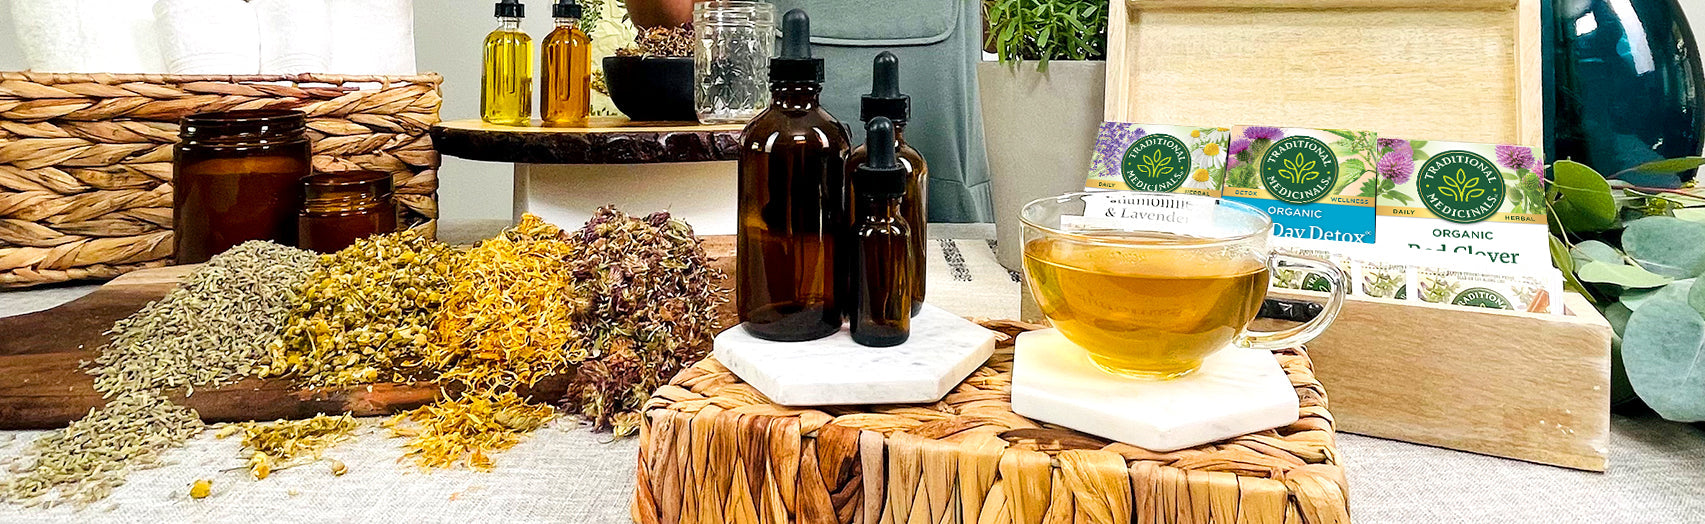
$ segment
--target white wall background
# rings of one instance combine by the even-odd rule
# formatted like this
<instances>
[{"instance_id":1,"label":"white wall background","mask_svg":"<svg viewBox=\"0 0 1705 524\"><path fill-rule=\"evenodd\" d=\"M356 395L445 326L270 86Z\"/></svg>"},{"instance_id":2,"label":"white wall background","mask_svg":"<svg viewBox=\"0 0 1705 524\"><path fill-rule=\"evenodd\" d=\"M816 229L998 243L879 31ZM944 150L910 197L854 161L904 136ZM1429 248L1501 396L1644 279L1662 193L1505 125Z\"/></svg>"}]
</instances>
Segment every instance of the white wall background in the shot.
<instances>
[{"instance_id":1,"label":"white wall background","mask_svg":"<svg viewBox=\"0 0 1705 524\"><path fill-rule=\"evenodd\" d=\"M415 28L418 64L422 71L439 72L445 76L442 118L448 119L477 118L480 42L493 26L491 1L483 0L415 0ZM439 193L443 217L450 220L469 219L505 219L510 217L512 186L510 165L467 161L446 157L440 173L441 187ZM22 70L25 65L13 34L9 2L5 2L5 8L0 10L0 70ZM550 29L549 0L526 0L529 10L524 26L535 38L542 38ZM1705 39L1705 0L1679 0L1697 36Z\"/></svg>"}]
</instances>

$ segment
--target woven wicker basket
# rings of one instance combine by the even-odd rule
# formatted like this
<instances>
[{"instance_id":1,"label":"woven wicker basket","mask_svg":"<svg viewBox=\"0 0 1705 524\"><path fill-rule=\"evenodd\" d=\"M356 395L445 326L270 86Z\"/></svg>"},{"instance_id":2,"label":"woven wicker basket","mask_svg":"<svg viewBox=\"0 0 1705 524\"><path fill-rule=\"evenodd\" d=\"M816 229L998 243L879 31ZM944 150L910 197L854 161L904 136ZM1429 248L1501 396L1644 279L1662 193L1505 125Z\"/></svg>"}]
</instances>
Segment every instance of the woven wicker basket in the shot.
<instances>
[{"instance_id":1,"label":"woven wicker basket","mask_svg":"<svg viewBox=\"0 0 1705 524\"><path fill-rule=\"evenodd\" d=\"M1333 421L1306 353L1298 349L1274 352L1300 396L1301 420L1289 426L1170 453L1157 453L1025 419L1010 410L1011 336L1035 326L1007 322L984 323L1008 335L993 357L938 403L928 405L854 406L814 409L777 406L711 358L686 369L656 392L645 408L633 518L638 523L846 523L850 524L965 523L1003 524L1080 523L1348 523L1346 481L1335 450Z\"/></svg>"},{"instance_id":2,"label":"woven wicker basket","mask_svg":"<svg viewBox=\"0 0 1705 524\"><path fill-rule=\"evenodd\" d=\"M226 76L0 73L0 287L15 287L82 279L106 279L136 269L166 265L172 254L171 160L180 117L197 112L242 109L294 109L307 113L315 171L375 170L394 173L401 223L435 233L438 156L426 132L438 120L440 75L388 76L297 75L293 76Z\"/></svg>"}]
</instances>

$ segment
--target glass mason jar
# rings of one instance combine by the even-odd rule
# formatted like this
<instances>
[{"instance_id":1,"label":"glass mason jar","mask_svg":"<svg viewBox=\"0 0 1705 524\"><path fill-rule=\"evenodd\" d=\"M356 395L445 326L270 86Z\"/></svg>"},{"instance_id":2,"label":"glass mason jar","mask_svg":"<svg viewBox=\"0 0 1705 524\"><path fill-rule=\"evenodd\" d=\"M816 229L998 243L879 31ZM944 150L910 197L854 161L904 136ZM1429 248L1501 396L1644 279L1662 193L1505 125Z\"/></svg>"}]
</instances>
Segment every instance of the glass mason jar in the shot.
<instances>
[{"instance_id":1,"label":"glass mason jar","mask_svg":"<svg viewBox=\"0 0 1705 524\"><path fill-rule=\"evenodd\" d=\"M376 171L349 171L344 172L317 174L309 177L303 181L305 200L298 221L300 247L322 253L333 253L371 235L395 232L397 228L397 210L394 199L394 184L390 174Z\"/></svg>"},{"instance_id":2,"label":"glass mason jar","mask_svg":"<svg viewBox=\"0 0 1705 524\"><path fill-rule=\"evenodd\" d=\"M297 245L296 215L302 203L302 180L311 173L311 144L305 133L306 114L290 110L243 110L194 114L182 119L180 129L180 143L175 147L173 170L173 220L176 263L184 264L200 263L246 240L267 240L290 246Z\"/></svg>"},{"instance_id":3,"label":"glass mason jar","mask_svg":"<svg viewBox=\"0 0 1705 524\"><path fill-rule=\"evenodd\" d=\"M775 10L773 5L766 1L712 0L694 4L694 32L696 37L694 99L699 120L704 123L722 123L745 122L766 108L770 101L768 78L769 61L775 44Z\"/></svg>"}]
</instances>

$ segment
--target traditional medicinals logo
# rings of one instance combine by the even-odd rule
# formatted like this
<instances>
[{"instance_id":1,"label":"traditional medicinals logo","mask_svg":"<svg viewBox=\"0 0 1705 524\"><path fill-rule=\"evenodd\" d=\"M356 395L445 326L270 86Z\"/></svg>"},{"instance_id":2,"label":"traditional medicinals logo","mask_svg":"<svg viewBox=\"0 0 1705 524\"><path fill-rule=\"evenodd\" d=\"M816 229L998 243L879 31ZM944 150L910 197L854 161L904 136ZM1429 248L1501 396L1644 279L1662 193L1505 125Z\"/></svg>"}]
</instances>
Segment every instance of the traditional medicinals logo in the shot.
<instances>
[{"instance_id":1,"label":"traditional medicinals logo","mask_svg":"<svg viewBox=\"0 0 1705 524\"><path fill-rule=\"evenodd\" d=\"M1458 294L1452 301L1452 305L1507 309L1511 309L1511 303L1504 297L1491 289L1477 287L1466 290Z\"/></svg>"},{"instance_id":2,"label":"traditional medicinals logo","mask_svg":"<svg viewBox=\"0 0 1705 524\"><path fill-rule=\"evenodd\" d=\"M1279 200L1294 204L1307 204L1317 201L1326 196L1336 184L1339 171L1338 160L1327 144L1316 138L1305 136L1293 136L1281 139L1270 147L1261 159L1259 165L1261 181L1269 193Z\"/></svg>"},{"instance_id":3,"label":"traditional medicinals logo","mask_svg":"<svg viewBox=\"0 0 1705 524\"><path fill-rule=\"evenodd\" d=\"M1468 151L1452 150L1433 156L1424 163L1416 177L1418 193L1423 204L1436 215L1451 222L1470 223L1482 221L1494 215L1503 205L1506 195L1506 188L1499 169L1483 156Z\"/></svg>"},{"instance_id":4,"label":"traditional medicinals logo","mask_svg":"<svg viewBox=\"0 0 1705 524\"><path fill-rule=\"evenodd\" d=\"M1129 188L1136 191L1171 192L1181 186L1191 171L1191 161L1188 148L1181 140L1166 134L1150 134L1138 139L1127 149L1121 164L1121 173Z\"/></svg>"}]
</instances>

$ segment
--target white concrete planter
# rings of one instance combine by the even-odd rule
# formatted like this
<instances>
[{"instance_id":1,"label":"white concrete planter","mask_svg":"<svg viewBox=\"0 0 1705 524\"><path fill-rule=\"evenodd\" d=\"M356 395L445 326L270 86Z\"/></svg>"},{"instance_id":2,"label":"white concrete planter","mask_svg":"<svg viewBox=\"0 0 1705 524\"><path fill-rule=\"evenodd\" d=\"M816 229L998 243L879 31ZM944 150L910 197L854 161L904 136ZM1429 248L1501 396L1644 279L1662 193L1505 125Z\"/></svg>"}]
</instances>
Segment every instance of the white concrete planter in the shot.
<instances>
[{"instance_id":1,"label":"white concrete planter","mask_svg":"<svg viewBox=\"0 0 1705 524\"><path fill-rule=\"evenodd\" d=\"M1018 214L1023 205L1035 199L1083 190L1096 136L1104 114L1105 61L1051 61L1047 73L1038 72L1031 61L1015 67L994 62L979 62L977 70L997 235L999 262L1010 270L1020 270L1022 253Z\"/></svg>"}]
</instances>

